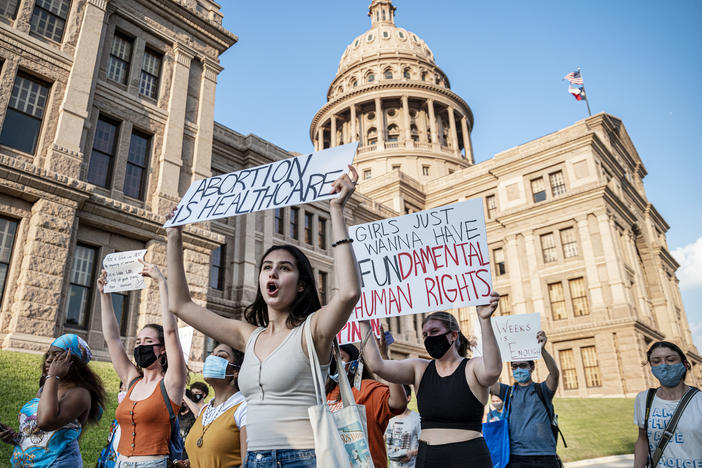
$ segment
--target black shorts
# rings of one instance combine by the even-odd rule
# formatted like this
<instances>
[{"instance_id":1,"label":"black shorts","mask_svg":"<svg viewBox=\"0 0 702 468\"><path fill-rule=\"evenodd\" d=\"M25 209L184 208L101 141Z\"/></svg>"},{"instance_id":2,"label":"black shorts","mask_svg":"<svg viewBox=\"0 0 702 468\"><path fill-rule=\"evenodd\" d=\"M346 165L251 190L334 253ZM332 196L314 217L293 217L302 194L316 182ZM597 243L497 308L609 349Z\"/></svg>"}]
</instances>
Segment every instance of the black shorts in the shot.
<instances>
[{"instance_id":1,"label":"black shorts","mask_svg":"<svg viewBox=\"0 0 702 468\"><path fill-rule=\"evenodd\" d=\"M547 455L527 456L511 455L509 465L508 463L507 468L560 468L562 465L556 455Z\"/></svg>"},{"instance_id":2,"label":"black shorts","mask_svg":"<svg viewBox=\"0 0 702 468\"><path fill-rule=\"evenodd\" d=\"M435 445L429 445L422 441L419 442L419 448L416 463L416 468L464 468L468 466L472 468L492 468L492 463L489 451L484 439L481 437L467 441L454 443Z\"/></svg>"}]
</instances>

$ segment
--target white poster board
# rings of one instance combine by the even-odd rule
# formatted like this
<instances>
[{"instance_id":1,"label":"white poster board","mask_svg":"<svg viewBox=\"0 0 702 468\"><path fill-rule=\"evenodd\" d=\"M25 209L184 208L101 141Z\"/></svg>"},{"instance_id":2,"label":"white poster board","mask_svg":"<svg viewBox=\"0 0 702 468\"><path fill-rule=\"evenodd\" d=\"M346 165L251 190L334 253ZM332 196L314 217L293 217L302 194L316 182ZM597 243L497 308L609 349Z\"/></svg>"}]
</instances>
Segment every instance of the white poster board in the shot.
<instances>
[{"instance_id":1,"label":"white poster board","mask_svg":"<svg viewBox=\"0 0 702 468\"><path fill-rule=\"evenodd\" d=\"M502 316L493 316L491 320L492 325L497 341L503 362L535 360L541 358L541 347L537 341L536 336L537 332L541 330L540 313L523 314Z\"/></svg>"},{"instance_id":2,"label":"white poster board","mask_svg":"<svg viewBox=\"0 0 702 468\"><path fill-rule=\"evenodd\" d=\"M229 217L264 210L308 203L334 198L337 194L330 194L331 184L348 169L348 165L352 163L358 143L356 142L308 154L282 160L267 164L193 182L178 205L174 216L163 227L183 225L203 221Z\"/></svg>"},{"instance_id":3,"label":"white poster board","mask_svg":"<svg viewBox=\"0 0 702 468\"><path fill-rule=\"evenodd\" d=\"M145 287L145 282L140 273L143 269L143 265L138 260L143 260L147 251L144 249L132 251L117 252L106 255L102 263L107 275L107 282L104 288L105 293L119 292L142 289Z\"/></svg>"},{"instance_id":4,"label":"white poster board","mask_svg":"<svg viewBox=\"0 0 702 468\"><path fill-rule=\"evenodd\" d=\"M189 356L192 345L194 330L192 326L188 326L178 328L178 333L186 365L188 364Z\"/></svg>"},{"instance_id":5,"label":"white poster board","mask_svg":"<svg viewBox=\"0 0 702 468\"><path fill-rule=\"evenodd\" d=\"M404 216L353 226L349 230L362 278L362 294L349 321L354 321L430 312L468 306L488 304L492 291L490 261L483 211L483 199L473 199Z\"/></svg>"},{"instance_id":6,"label":"white poster board","mask_svg":"<svg viewBox=\"0 0 702 468\"><path fill-rule=\"evenodd\" d=\"M344 325L341 331L337 334L337 338L339 345L361 342L363 338L359 322L349 322ZM380 329L381 323L379 319L371 319L370 324L373 332L376 338L380 338Z\"/></svg>"}]
</instances>

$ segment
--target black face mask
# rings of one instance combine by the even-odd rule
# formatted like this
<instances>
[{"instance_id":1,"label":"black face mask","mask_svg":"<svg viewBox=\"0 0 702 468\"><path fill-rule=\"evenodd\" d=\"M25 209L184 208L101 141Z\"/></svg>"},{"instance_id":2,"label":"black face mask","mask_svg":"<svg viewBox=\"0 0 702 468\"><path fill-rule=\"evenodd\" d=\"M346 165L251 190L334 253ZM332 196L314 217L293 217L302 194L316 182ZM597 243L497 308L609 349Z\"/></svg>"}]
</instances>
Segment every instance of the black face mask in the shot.
<instances>
[{"instance_id":1,"label":"black face mask","mask_svg":"<svg viewBox=\"0 0 702 468\"><path fill-rule=\"evenodd\" d=\"M439 359L445 355L447 351L451 348L452 344L449 340L447 336L452 331L448 331L447 333L440 335L431 336L427 336L424 340L424 345L427 351L431 357L435 359Z\"/></svg>"},{"instance_id":2,"label":"black face mask","mask_svg":"<svg viewBox=\"0 0 702 468\"><path fill-rule=\"evenodd\" d=\"M134 358L137 365L141 368L147 368L157 360L157 357L153 349L154 346L161 346L158 344L141 345L134 348Z\"/></svg>"},{"instance_id":3,"label":"black face mask","mask_svg":"<svg viewBox=\"0 0 702 468\"><path fill-rule=\"evenodd\" d=\"M192 394L192 398L191 398L194 402L198 402L202 400L204 396L204 395L199 393L197 394Z\"/></svg>"}]
</instances>

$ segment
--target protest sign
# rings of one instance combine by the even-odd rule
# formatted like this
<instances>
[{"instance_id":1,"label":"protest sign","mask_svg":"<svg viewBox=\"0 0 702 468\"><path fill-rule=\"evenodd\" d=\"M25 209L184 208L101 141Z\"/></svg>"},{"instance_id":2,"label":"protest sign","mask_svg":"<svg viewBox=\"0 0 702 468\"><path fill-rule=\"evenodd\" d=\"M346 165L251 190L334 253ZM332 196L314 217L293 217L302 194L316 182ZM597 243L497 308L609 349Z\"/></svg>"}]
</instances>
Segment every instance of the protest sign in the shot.
<instances>
[{"instance_id":1,"label":"protest sign","mask_svg":"<svg viewBox=\"0 0 702 468\"><path fill-rule=\"evenodd\" d=\"M143 269L143 265L137 260L145 258L146 250L140 250L121 252L117 252L106 255L103 261L103 267L106 272L106 278L107 282L104 288L105 293L109 293L142 289L146 286L144 280L140 273Z\"/></svg>"},{"instance_id":2,"label":"protest sign","mask_svg":"<svg viewBox=\"0 0 702 468\"><path fill-rule=\"evenodd\" d=\"M539 359L541 356L541 347L537 341L536 336L537 332L541 330L540 313L530 313L528 314L523 314L503 316L493 316L491 321L503 361L507 362L512 361L522 361Z\"/></svg>"},{"instance_id":3,"label":"protest sign","mask_svg":"<svg viewBox=\"0 0 702 468\"><path fill-rule=\"evenodd\" d=\"M359 322L347 322L337 335L338 344L341 345L352 343L361 342L363 338ZM380 338L380 328L381 324L379 318L370 320L371 327L376 338Z\"/></svg>"},{"instance_id":4,"label":"protest sign","mask_svg":"<svg viewBox=\"0 0 702 468\"><path fill-rule=\"evenodd\" d=\"M268 164L193 182L177 207L174 215L163 227L175 226L244 214L265 210L329 199L338 196L330 193L332 183L347 170L347 166L352 163L358 143L356 142L305 155L285 159Z\"/></svg>"},{"instance_id":5,"label":"protest sign","mask_svg":"<svg viewBox=\"0 0 702 468\"><path fill-rule=\"evenodd\" d=\"M178 332L179 338L184 356L186 366L188 363L190 351L192 346L192 342L194 331L193 327L188 326L178 328Z\"/></svg>"},{"instance_id":6,"label":"protest sign","mask_svg":"<svg viewBox=\"0 0 702 468\"><path fill-rule=\"evenodd\" d=\"M349 230L361 274L362 292L350 321L414 314L489 303L489 297L492 292L489 254L486 236L482 199L474 199L399 217L353 226Z\"/></svg>"}]
</instances>

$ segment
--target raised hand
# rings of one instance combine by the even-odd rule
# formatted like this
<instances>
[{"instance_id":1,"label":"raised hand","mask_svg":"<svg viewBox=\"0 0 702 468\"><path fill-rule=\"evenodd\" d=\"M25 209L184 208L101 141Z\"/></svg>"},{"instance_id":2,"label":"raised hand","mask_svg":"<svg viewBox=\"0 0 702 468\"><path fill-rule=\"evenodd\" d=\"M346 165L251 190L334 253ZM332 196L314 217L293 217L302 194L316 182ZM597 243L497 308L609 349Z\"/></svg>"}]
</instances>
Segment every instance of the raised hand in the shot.
<instances>
[{"instance_id":1,"label":"raised hand","mask_svg":"<svg viewBox=\"0 0 702 468\"><path fill-rule=\"evenodd\" d=\"M173 232L182 232L184 227L183 225L178 225L180 226L170 226L166 228L166 233ZM176 210L178 208L174 208L170 213L166 215L166 219L167 221L172 219L175 216Z\"/></svg>"},{"instance_id":2,"label":"raised hand","mask_svg":"<svg viewBox=\"0 0 702 468\"><path fill-rule=\"evenodd\" d=\"M58 377L60 379L64 378L68 373L72 364L71 359L71 353L68 349L52 359L47 375L54 376Z\"/></svg>"},{"instance_id":3,"label":"raised hand","mask_svg":"<svg viewBox=\"0 0 702 468\"><path fill-rule=\"evenodd\" d=\"M536 337L537 341L539 344L542 350L543 350L547 342L547 337L544 331L538 331Z\"/></svg>"},{"instance_id":4,"label":"raised hand","mask_svg":"<svg viewBox=\"0 0 702 468\"><path fill-rule=\"evenodd\" d=\"M344 173L332 183L332 189L330 193L339 193L340 195L336 198L332 199L330 203L333 205L343 208L353 192L355 191L355 187L359 178L357 171L352 165L349 165L349 174Z\"/></svg>"},{"instance_id":5,"label":"raised hand","mask_svg":"<svg viewBox=\"0 0 702 468\"><path fill-rule=\"evenodd\" d=\"M497 291L493 291L490 297L490 303L487 305L480 305L476 307L477 315L478 313L479 318L486 319L490 318L497 308L499 301L500 296Z\"/></svg>"},{"instance_id":6,"label":"raised hand","mask_svg":"<svg viewBox=\"0 0 702 468\"><path fill-rule=\"evenodd\" d=\"M102 269L99 277L98 278L97 283L98 291L102 294L104 294L104 289L107 283L106 275L106 270Z\"/></svg>"},{"instance_id":7,"label":"raised hand","mask_svg":"<svg viewBox=\"0 0 702 468\"><path fill-rule=\"evenodd\" d=\"M151 278L157 281L165 281L165 277L156 265L144 262L141 258L137 260L143 265L143 269L141 273L142 276Z\"/></svg>"}]
</instances>

